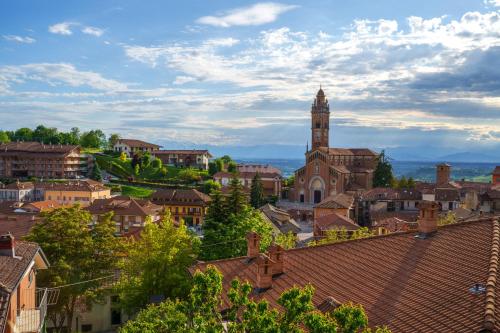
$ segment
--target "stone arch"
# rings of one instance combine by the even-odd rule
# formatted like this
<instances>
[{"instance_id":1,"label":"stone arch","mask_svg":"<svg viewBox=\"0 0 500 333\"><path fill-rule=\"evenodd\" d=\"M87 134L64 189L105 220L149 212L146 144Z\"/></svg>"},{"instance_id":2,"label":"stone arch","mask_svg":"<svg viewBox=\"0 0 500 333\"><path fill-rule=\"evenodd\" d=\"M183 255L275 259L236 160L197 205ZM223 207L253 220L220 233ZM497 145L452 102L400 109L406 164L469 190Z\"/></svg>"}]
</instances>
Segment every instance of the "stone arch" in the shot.
<instances>
[{"instance_id":1,"label":"stone arch","mask_svg":"<svg viewBox=\"0 0 500 333\"><path fill-rule=\"evenodd\" d=\"M324 180L320 177L316 176L312 178L311 179L309 183L310 202L314 203L318 203L325 198L325 190L326 188Z\"/></svg>"}]
</instances>

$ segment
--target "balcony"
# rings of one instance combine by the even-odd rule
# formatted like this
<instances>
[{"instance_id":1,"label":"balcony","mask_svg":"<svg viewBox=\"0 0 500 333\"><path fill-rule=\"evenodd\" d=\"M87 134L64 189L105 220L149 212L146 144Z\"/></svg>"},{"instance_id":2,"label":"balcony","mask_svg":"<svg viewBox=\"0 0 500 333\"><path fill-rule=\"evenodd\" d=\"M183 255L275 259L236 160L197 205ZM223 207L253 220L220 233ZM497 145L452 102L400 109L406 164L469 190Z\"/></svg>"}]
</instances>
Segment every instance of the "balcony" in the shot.
<instances>
[{"instance_id":1,"label":"balcony","mask_svg":"<svg viewBox=\"0 0 500 333\"><path fill-rule=\"evenodd\" d=\"M18 310L15 327L13 332L18 333L38 333L42 330L47 310L47 289L36 289L36 303L34 308L22 309Z\"/></svg>"}]
</instances>

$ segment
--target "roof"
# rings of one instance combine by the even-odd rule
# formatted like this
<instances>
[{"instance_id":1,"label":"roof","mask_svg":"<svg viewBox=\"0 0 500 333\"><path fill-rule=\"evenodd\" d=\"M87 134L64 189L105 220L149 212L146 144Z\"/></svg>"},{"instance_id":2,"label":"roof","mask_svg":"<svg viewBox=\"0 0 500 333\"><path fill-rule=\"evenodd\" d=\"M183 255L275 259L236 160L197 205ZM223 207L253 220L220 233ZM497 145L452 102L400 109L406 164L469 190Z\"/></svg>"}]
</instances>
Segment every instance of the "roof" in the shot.
<instances>
[{"instance_id":1,"label":"roof","mask_svg":"<svg viewBox=\"0 0 500 333\"><path fill-rule=\"evenodd\" d=\"M142 140L130 139L120 139L116 142L119 144L124 144L129 146L130 147L149 148L157 149L163 146L161 146L143 141Z\"/></svg>"},{"instance_id":2,"label":"roof","mask_svg":"<svg viewBox=\"0 0 500 333\"><path fill-rule=\"evenodd\" d=\"M496 174L500 174L500 166L496 166L494 170L493 169L493 174L498 175Z\"/></svg>"},{"instance_id":3,"label":"roof","mask_svg":"<svg viewBox=\"0 0 500 333\"><path fill-rule=\"evenodd\" d=\"M350 209L354 202L354 197L350 195L344 193L341 193L327 197L319 203L314 206L316 208L333 208L331 209L343 208Z\"/></svg>"},{"instance_id":4,"label":"roof","mask_svg":"<svg viewBox=\"0 0 500 333\"><path fill-rule=\"evenodd\" d=\"M48 263L39 246L35 243L15 240L15 257L3 255L0 255L0 332L4 332L9 308L11 294L15 290L27 269L30 267L32 261L39 255L45 263L46 267Z\"/></svg>"},{"instance_id":5,"label":"roof","mask_svg":"<svg viewBox=\"0 0 500 333\"><path fill-rule=\"evenodd\" d=\"M34 187L34 183L32 182L21 182L17 181L6 185L0 185L0 189L20 190L31 189L35 188Z\"/></svg>"},{"instance_id":6,"label":"roof","mask_svg":"<svg viewBox=\"0 0 500 333\"><path fill-rule=\"evenodd\" d=\"M319 217L314 220L315 227L319 228L321 230L340 229L344 228L349 231L359 229L359 225L357 224L351 219L341 214L335 212L330 214L324 215Z\"/></svg>"},{"instance_id":7,"label":"roof","mask_svg":"<svg viewBox=\"0 0 500 333\"><path fill-rule=\"evenodd\" d=\"M244 171L242 172L238 172L237 175L238 178L249 179L253 179L257 173L258 173L261 178L261 179L276 178L281 178L281 174L277 172L260 172ZM223 171L219 171L213 175L213 178L230 178L234 177L234 174L229 172Z\"/></svg>"},{"instance_id":8,"label":"roof","mask_svg":"<svg viewBox=\"0 0 500 333\"><path fill-rule=\"evenodd\" d=\"M347 156L351 155L354 156L374 156L372 157L378 156L378 154L367 148L329 148L325 147L321 150L325 150L329 155L340 155Z\"/></svg>"},{"instance_id":9,"label":"roof","mask_svg":"<svg viewBox=\"0 0 500 333\"><path fill-rule=\"evenodd\" d=\"M281 209L274 206L270 204L266 204L258 209L270 223L271 222L274 228L278 231L282 233L286 233L291 232L295 234L299 233L302 229L300 227L287 211Z\"/></svg>"},{"instance_id":10,"label":"roof","mask_svg":"<svg viewBox=\"0 0 500 333\"><path fill-rule=\"evenodd\" d=\"M500 229L498 220L484 219L472 222L466 222L439 227L436 233L425 239L416 238L416 232L398 233L319 246L288 250L284 252L284 274L274 278L272 288L253 294L256 299L267 299L274 307L281 293L293 286L304 286L309 283L315 287L314 304L318 306L331 297L342 303L350 301L363 305L372 326L386 325L394 332L477 332L492 325L495 330L500 330L500 310L494 307L499 304L500 284L495 282L500 278L498 267ZM237 277L256 285L256 263L243 257L205 263L199 263L195 268L205 269L207 264L215 265L224 275L223 286L227 291L233 279ZM486 287L486 293L473 293L475 284Z\"/></svg>"},{"instance_id":11,"label":"roof","mask_svg":"<svg viewBox=\"0 0 500 333\"><path fill-rule=\"evenodd\" d=\"M480 197L484 200L493 199L500 199L500 189L498 190L490 190L488 191Z\"/></svg>"},{"instance_id":12,"label":"roof","mask_svg":"<svg viewBox=\"0 0 500 333\"><path fill-rule=\"evenodd\" d=\"M0 154L21 152L24 153L46 153L67 154L71 153L71 152L76 149L80 147L76 145L59 145L45 144L37 142L12 142L0 144Z\"/></svg>"},{"instance_id":13,"label":"roof","mask_svg":"<svg viewBox=\"0 0 500 333\"><path fill-rule=\"evenodd\" d=\"M382 219L377 220L374 224L375 227L383 227L389 231L390 232L399 232L404 231L415 230L418 226L418 222L414 221L410 221L404 220L395 216L391 216L393 217L389 217Z\"/></svg>"},{"instance_id":14,"label":"roof","mask_svg":"<svg viewBox=\"0 0 500 333\"><path fill-rule=\"evenodd\" d=\"M414 189L402 189L384 188L378 187L367 191L362 195L362 200L372 201L381 200L422 200L422 194L420 190Z\"/></svg>"},{"instance_id":15,"label":"roof","mask_svg":"<svg viewBox=\"0 0 500 333\"><path fill-rule=\"evenodd\" d=\"M118 196L113 198L103 199L97 199L89 206L84 208L92 214L99 215L113 211L117 215L144 216L150 216L159 213L162 209L162 207L152 203L148 200L135 199L128 196Z\"/></svg>"},{"instance_id":16,"label":"roof","mask_svg":"<svg viewBox=\"0 0 500 333\"><path fill-rule=\"evenodd\" d=\"M23 204L20 208L23 210L30 212L42 212L54 210L54 209L64 207L64 205L63 205L58 202L54 200L46 200L42 201L37 201Z\"/></svg>"},{"instance_id":17,"label":"roof","mask_svg":"<svg viewBox=\"0 0 500 333\"><path fill-rule=\"evenodd\" d=\"M159 150L154 152L154 155L160 155L164 154L169 155L167 154L187 155L201 155L208 154L210 158L211 157L212 157L208 150Z\"/></svg>"},{"instance_id":18,"label":"roof","mask_svg":"<svg viewBox=\"0 0 500 333\"><path fill-rule=\"evenodd\" d=\"M380 211L375 211L370 213L370 217L372 221L372 222L376 222L384 220L390 218L396 218L403 221L410 222L416 222L419 215L419 211L415 210L406 210L404 211L396 211L392 212Z\"/></svg>"},{"instance_id":19,"label":"roof","mask_svg":"<svg viewBox=\"0 0 500 333\"><path fill-rule=\"evenodd\" d=\"M150 196L151 202L158 204L178 204L199 205L206 206L211 200L210 196L199 191L195 189L163 189L155 192Z\"/></svg>"},{"instance_id":20,"label":"roof","mask_svg":"<svg viewBox=\"0 0 500 333\"><path fill-rule=\"evenodd\" d=\"M74 180L63 182L39 182L35 184L35 187L44 189L46 191L50 190L59 191L80 191L93 192L98 191L111 190L100 182L89 179L87 180Z\"/></svg>"},{"instance_id":21,"label":"roof","mask_svg":"<svg viewBox=\"0 0 500 333\"><path fill-rule=\"evenodd\" d=\"M438 201L460 201L460 193L457 189L449 188L436 188L435 193L435 200Z\"/></svg>"},{"instance_id":22,"label":"roof","mask_svg":"<svg viewBox=\"0 0 500 333\"><path fill-rule=\"evenodd\" d=\"M0 216L0 234L10 233L17 239L21 238L28 235L31 231L31 229L41 220L33 215L18 215L14 216L4 217Z\"/></svg>"}]
</instances>

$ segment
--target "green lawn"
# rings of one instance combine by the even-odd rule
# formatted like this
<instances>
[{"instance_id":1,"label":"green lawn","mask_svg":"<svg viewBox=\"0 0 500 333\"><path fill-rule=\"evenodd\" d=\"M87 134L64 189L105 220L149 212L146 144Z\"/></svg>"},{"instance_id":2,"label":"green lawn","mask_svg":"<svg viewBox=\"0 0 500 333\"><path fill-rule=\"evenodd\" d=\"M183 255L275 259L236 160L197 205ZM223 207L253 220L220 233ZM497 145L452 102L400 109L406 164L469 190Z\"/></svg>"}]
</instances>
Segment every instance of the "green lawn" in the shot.
<instances>
[{"instance_id":1,"label":"green lawn","mask_svg":"<svg viewBox=\"0 0 500 333\"><path fill-rule=\"evenodd\" d=\"M90 154L94 154L99 153L103 151L101 148L82 148L81 151L83 153Z\"/></svg>"},{"instance_id":2,"label":"green lawn","mask_svg":"<svg viewBox=\"0 0 500 333\"><path fill-rule=\"evenodd\" d=\"M146 188L132 186L126 185L121 185L122 191L122 195L127 196L129 196L137 198L146 198L150 196L150 195L155 191L150 189Z\"/></svg>"}]
</instances>

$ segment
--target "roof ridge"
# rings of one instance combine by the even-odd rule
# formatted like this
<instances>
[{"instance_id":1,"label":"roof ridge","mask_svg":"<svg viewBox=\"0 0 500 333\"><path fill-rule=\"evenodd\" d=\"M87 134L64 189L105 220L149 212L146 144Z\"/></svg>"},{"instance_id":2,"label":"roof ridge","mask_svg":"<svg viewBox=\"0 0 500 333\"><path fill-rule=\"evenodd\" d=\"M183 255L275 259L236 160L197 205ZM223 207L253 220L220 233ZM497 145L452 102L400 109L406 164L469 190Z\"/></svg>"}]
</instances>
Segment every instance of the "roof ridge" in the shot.
<instances>
[{"instance_id":1,"label":"roof ridge","mask_svg":"<svg viewBox=\"0 0 500 333\"><path fill-rule=\"evenodd\" d=\"M486 285L486 300L483 326L484 330L493 331L495 327L495 300L496 280L498 273L499 260L500 242L500 224L498 219L493 219L493 235L488 277Z\"/></svg>"}]
</instances>

